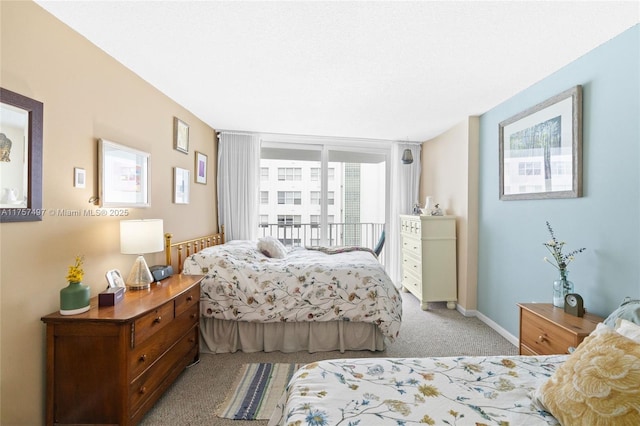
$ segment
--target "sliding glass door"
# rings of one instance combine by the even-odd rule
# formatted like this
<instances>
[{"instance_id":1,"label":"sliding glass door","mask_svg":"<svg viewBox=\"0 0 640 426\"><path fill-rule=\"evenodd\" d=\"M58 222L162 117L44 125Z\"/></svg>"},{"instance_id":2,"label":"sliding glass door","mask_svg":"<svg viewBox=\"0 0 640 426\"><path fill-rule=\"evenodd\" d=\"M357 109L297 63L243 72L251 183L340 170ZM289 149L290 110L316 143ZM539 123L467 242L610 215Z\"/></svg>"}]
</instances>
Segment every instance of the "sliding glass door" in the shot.
<instances>
[{"instance_id":1,"label":"sliding glass door","mask_svg":"<svg viewBox=\"0 0 640 426\"><path fill-rule=\"evenodd\" d=\"M360 246L373 248L379 239L385 224L387 197L386 151L367 148L351 148L337 147L324 144L293 144L263 143L261 154L261 172L259 218L259 235L276 235L286 246Z\"/></svg>"}]
</instances>

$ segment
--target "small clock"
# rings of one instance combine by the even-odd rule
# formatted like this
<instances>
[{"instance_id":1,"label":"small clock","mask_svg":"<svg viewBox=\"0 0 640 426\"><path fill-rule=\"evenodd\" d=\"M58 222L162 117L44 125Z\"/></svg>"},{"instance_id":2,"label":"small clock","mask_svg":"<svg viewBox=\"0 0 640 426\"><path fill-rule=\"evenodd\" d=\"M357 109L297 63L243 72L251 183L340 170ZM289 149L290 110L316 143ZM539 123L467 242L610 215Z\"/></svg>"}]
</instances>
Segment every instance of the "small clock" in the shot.
<instances>
[{"instance_id":1,"label":"small clock","mask_svg":"<svg viewBox=\"0 0 640 426\"><path fill-rule=\"evenodd\" d=\"M565 296L564 311L569 314L575 316L579 317L583 317L585 313L583 299L579 294L575 293L570 293Z\"/></svg>"}]
</instances>

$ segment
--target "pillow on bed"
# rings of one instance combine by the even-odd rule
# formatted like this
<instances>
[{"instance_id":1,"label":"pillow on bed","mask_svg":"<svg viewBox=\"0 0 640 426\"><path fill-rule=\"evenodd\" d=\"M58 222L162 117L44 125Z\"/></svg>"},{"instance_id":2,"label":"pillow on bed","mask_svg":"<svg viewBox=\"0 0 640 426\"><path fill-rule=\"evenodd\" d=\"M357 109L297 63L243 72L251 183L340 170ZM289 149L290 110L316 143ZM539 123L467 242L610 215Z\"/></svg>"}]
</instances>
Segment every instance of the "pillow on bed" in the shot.
<instances>
[{"instance_id":1,"label":"pillow on bed","mask_svg":"<svg viewBox=\"0 0 640 426\"><path fill-rule=\"evenodd\" d=\"M634 323L640 325L640 300L634 300L628 297L624 299L624 300L619 307L604 320L604 324L612 328L616 327L616 321L619 319L625 319Z\"/></svg>"},{"instance_id":2,"label":"pillow on bed","mask_svg":"<svg viewBox=\"0 0 640 426\"><path fill-rule=\"evenodd\" d=\"M538 402L563 425L640 425L640 349L640 344L622 335L603 324L599 324L595 331L587 337L547 381L540 385L533 395L534 402Z\"/></svg>"},{"instance_id":3,"label":"pillow on bed","mask_svg":"<svg viewBox=\"0 0 640 426\"><path fill-rule=\"evenodd\" d=\"M616 324L616 331L620 334L637 342L640 343L640 325L635 324L625 319L619 319Z\"/></svg>"},{"instance_id":4,"label":"pillow on bed","mask_svg":"<svg viewBox=\"0 0 640 426\"><path fill-rule=\"evenodd\" d=\"M287 249L277 238L269 236L259 238L258 243L258 250L262 252L266 256L272 258L284 258L287 253Z\"/></svg>"}]
</instances>

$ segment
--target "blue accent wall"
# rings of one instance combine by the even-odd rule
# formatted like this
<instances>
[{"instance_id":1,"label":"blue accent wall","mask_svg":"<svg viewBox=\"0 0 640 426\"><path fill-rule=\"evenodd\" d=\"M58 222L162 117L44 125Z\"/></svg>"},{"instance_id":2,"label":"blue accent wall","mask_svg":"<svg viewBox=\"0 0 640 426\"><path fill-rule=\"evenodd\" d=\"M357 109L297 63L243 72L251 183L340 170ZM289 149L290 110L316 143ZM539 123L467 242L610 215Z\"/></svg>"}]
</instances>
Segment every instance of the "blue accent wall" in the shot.
<instances>
[{"instance_id":1,"label":"blue accent wall","mask_svg":"<svg viewBox=\"0 0 640 426\"><path fill-rule=\"evenodd\" d=\"M588 311L605 317L615 309L625 296L640 297L640 23L517 95L480 116L479 253L478 290L478 310L515 336L519 335L517 302L552 302L552 283L558 274L556 269L542 260L548 253L543 244L550 238L544 221L550 221L559 240L565 241L567 251L586 246L587 251L577 255L575 261L569 265L569 279L575 283L575 291L583 296ZM498 126L500 122L576 85L583 85L583 194L582 198L508 201L499 201Z\"/></svg>"}]
</instances>

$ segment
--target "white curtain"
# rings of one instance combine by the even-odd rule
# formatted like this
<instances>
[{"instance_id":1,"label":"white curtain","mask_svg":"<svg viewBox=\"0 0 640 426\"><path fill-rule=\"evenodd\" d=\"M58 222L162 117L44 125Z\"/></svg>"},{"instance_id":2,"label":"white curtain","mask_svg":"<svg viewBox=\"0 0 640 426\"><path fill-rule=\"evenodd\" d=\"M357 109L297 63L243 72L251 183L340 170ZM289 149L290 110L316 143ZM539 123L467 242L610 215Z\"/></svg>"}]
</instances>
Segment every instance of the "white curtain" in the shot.
<instances>
[{"instance_id":1,"label":"white curtain","mask_svg":"<svg viewBox=\"0 0 640 426\"><path fill-rule=\"evenodd\" d=\"M219 223L224 226L226 240L252 240L257 239L259 194L260 140L258 135L242 133L223 132L219 135L218 158L218 201Z\"/></svg>"},{"instance_id":2,"label":"white curtain","mask_svg":"<svg viewBox=\"0 0 640 426\"><path fill-rule=\"evenodd\" d=\"M418 202L421 165L421 144L404 144L400 143L393 146L391 151L390 215L388 235L385 249L387 262L387 271L390 277L397 286L401 285L402 272L401 265L401 247L399 214L412 214L413 204ZM411 150L414 160L410 165L401 163L402 154L405 149Z\"/></svg>"}]
</instances>

